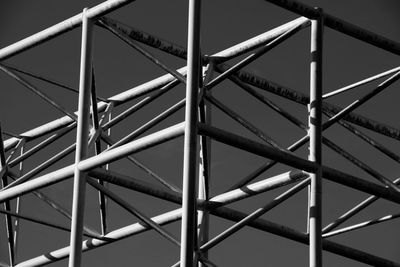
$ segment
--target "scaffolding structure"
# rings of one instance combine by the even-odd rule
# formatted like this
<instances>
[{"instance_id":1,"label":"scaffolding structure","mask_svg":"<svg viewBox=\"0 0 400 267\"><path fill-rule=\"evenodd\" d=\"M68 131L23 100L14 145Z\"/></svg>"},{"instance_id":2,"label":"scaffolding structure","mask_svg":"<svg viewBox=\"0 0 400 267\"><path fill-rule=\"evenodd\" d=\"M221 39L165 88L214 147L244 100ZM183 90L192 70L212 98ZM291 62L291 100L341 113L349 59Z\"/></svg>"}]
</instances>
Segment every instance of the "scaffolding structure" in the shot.
<instances>
[{"instance_id":1,"label":"scaffolding structure","mask_svg":"<svg viewBox=\"0 0 400 267\"><path fill-rule=\"evenodd\" d=\"M9 261L0 266L42 266L67 258L70 266L80 266L83 253L147 231L154 231L180 248L180 257L173 266L217 266L208 255L209 250L244 227L253 227L307 245L309 249L309 267L323 266L322 252L326 251L373 266L400 266L395 262L327 239L333 236L397 218L397 214L346 227L338 228L344 223L380 198L400 205L400 179L394 180L387 178L324 136L322 132L334 125L339 125L396 162L400 162L400 156L359 129L361 127L395 140L400 140L400 130L356 113L356 109L400 79L400 66L323 95L322 70L323 34L325 26L400 56L400 44L351 24L315 8L291 0L267 0L272 3L303 16L267 32L212 55L203 55L200 50L201 0L189 0L188 33L188 45L186 49L150 34L131 28L105 15L134 1L128 0L109 0L53 26L0 50L0 60L3 61L78 27L82 30L78 112L72 112L62 106L35 86L21 74L60 86L64 86L51 80L1 63L0 70L33 92L66 116L7 139L0 133L1 182L0 201L4 206L0 211L5 216ZM92 61L92 27L100 27L112 33L166 72L167 74L106 99L97 96ZM300 31L311 28L310 67L310 90L308 95L280 85L242 69ZM225 80L229 80L289 122L304 130L304 136L288 147L283 147L261 130L213 96L212 90ZM264 164L233 185L226 191L214 196L210 196L210 167L213 162L211 140L249 152L266 159ZM70 232L70 245L24 261L17 261L19 220L26 220ZM182 188L178 187L136 159L134 154L180 137L184 138ZM322 178L371 195L336 220L322 227ZM186 97L138 128L131 129L129 134L115 141L108 131L180 84L186 84ZM260 217L297 193L308 188L308 230L303 232L272 222ZM106 185L111 184L177 204L182 207L150 218ZM70 228L52 223L48 218L28 216L11 207L10 201L18 201L24 194L34 194L70 220ZM337 169L322 165L322 143L377 180L372 182ZM22 170L24 162L76 129L76 142L29 171ZM288 185L293 186L268 203L248 214L225 206ZM101 233L84 224L86 183L98 191ZM73 178L72 213L58 205L56 201L39 191L43 188L52 186ZM254 134L260 141L255 141L212 125L211 107L217 108ZM371 91L344 108L329 103L324 100L382 78L386 79ZM138 219L135 223L110 231L107 226L108 218L107 201L113 201ZM122 174L107 165L126 158L158 182L157 186ZM259 90L266 91L308 107L308 122L304 123L292 113L261 94ZM143 44L187 61L187 65L175 71L140 45ZM185 121L150 134L147 132L178 111L185 108ZM217 216L235 223L214 237L210 235L210 216ZM287 172L254 182L254 180L276 164L283 164L289 167ZM39 174L74 152L75 160L69 165L45 174ZM181 220L181 237L177 238L162 226ZM308 160L299 156L293 152L308 144L309 148ZM112 114L115 107L142 98L118 114ZM44 139L27 150L26 145L39 139ZM240 58L233 64L228 62Z\"/></svg>"}]
</instances>

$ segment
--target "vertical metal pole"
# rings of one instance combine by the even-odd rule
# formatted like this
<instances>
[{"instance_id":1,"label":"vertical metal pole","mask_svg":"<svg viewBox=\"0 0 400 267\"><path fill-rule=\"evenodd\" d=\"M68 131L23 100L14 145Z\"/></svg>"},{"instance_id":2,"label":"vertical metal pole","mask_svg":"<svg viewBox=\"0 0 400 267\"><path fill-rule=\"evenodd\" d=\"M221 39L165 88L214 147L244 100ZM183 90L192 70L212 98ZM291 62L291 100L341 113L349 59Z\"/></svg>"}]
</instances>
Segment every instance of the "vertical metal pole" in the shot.
<instances>
[{"instance_id":1,"label":"vertical metal pole","mask_svg":"<svg viewBox=\"0 0 400 267\"><path fill-rule=\"evenodd\" d=\"M10 266L14 266L14 264L15 258L13 240L14 242L13 236L12 217L8 214L5 215L5 220L7 232L8 248L9 252L9 256ZM2 188L6 187L8 183L7 176L7 171L8 167L7 165L4 147L4 144L2 134L2 129L0 124L0 170L3 171L0 178L1 180L1 184ZM11 211L11 208L10 201L5 201L4 204L4 209L7 211Z\"/></svg>"},{"instance_id":2,"label":"vertical metal pole","mask_svg":"<svg viewBox=\"0 0 400 267\"><path fill-rule=\"evenodd\" d=\"M188 48L186 96L185 121L184 154L183 179L182 221L181 232L181 242L180 261L182 267L193 267L195 258L194 255L196 236L196 191L197 159L198 155L197 146L197 131L198 109L197 98L198 98L200 66L200 16L201 0L189 0L188 31Z\"/></svg>"},{"instance_id":3,"label":"vertical metal pole","mask_svg":"<svg viewBox=\"0 0 400 267\"><path fill-rule=\"evenodd\" d=\"M92 73L91 94L91 98L92 124L95 131L98 131L100 127L99 122L99 118L97 108L96 84L95 81L95 72L93 66L92 67ZM100 220L102 235L106 235L107 231L107 226L106 203L106 199L103 193L99 189L98 193L100 210ZM97 155L101 153L101 143L99 138L98 137L95 141L95 154ZM98 179L98 183L103 186L105 186L104 185L103 181L99 180Z\"/></svg>"},{"instance_id":4,"label":"vertical metal pole","mask_svg":"<svg viewBox=\"0 0 400 267\"><path fill-rule=\"evenodd\" d=\"M209 198L210 167L210 161L211 145L210 138L206 136L200 136L200 154L199 171L198 194L198 200L208 200ZM205 69L205 77L202 86L202 90L199 109L199 119L201 123L211 124L211 105L207 100L207 103L204 99L205 90L204 85L209 83L212 78L214 70L214 63L210 62ZM199 210L198 213L197 223L198 227L198 248L209 240L209 212L205 210ZM207 259L208 257L208 251L204 251L202 256ZM198 267L205 267L206 265L199 261L198 263Z\"/></svg>"},{"instance_id":5,"label":"vertical metal pole","mask_svg":"<svg viewBox=\"0 0 400 267\"><path fill-rule=\"evenodd\" d=\"M310 93L309 116L309 133L310 139L309 156L309 160L317 163L321 167L314 173L310 173L311 180L309 206L309 257L310 267L322 267L322 212L321 204L322 184L322 174L321 170L322 156L321 150L322 146L322 126L321 128L322 120L322 61L323 21L322 10L318 9L320 15L312 21L311 28L311 53L310 76Z\"/></svg>"},{"instance_id":6,"label":"vertical metal pole","mask_svg":"<svg viewBox=\"0 0 400 267\"><path fill-rule=\"evenodd\" d=\"M19 235L20 227L20 221L18 217L15 217L14 226L14 239L13 243L14 245L14 257L17 258L17 253L19 240L20 233ZM18 214L20 213L21 209L22 202L22 198L20 197L18 197L16 201L15 213ZM19 164L19 176L20 178L23 174L24 170L24 161L21 161ZM20 155L24 155L25 145L24 146L23 144L20 150Z\"/></svg>"},{"instance_id":7,"label":"vertical metal pole","mask_svg":"<svg viewBox=\"0 0 400 267\"><path fill-rule=\"evenodd\" d=\"M75 163L77 167L79 162L87 157L88 151L89 123L91 83L92 59L91 51L92 35L92 23L87 17L86 13L87 9L84 9L82 15L83 16L82 31L81 57L80 68L79 98L78 111L78 119L76 143L76 150ZM81 262L82 238L84 214L86 178L86 174L76 167L74 173L73 203L72 212L70 243L71 251L69 261L69 267L79 267Z\"/></svg>"}]
</instances>

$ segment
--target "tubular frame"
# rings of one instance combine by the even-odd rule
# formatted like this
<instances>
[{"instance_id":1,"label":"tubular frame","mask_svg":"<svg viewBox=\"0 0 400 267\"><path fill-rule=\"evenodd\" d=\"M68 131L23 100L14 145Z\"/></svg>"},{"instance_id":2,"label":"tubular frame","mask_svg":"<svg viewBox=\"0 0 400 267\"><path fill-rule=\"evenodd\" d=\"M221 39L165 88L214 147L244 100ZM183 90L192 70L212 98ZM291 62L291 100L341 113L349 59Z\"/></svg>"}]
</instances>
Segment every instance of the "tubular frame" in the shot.
<instances>
[{"instance_id":1,"label":"tubular frame","mask_svg":"<svg viewBox=\"0 0 400 267\"><path fill-rule=\"evenodd\" d=\"M324 94L322 90L323 31L325 26L400 56L400 44L335 17L323 11L292 0L271 0L267 1L303 16L210 56L200 51L201 21L201 0L188 0L188 49L105 16L109 13L128 4L132 0L109 0L91 8L86 8L79 14L0 50L0 70L62 112L64 116L5 140L0 126L1 191L0 202L4 205L5 227L10 262L1 266L42 266L69 257L69 266L81 267L82 253L146 231L156 231L181 249L174 266L195 267L216 266L214 259L207 254L212 248L246 226L251 227L302 243L309 246L309 267L323 267L323 250L374 266L400 266L400 264L329 240L328 237L397 218L399 213L333 230L380 198L400 204L399 179L393 181L323 136L323 131L337 123L394 161L400 164L400 156L356 128L352 123L399 142L400 130L356 113L354 110L394 84L400 79L399 66L392 69ZM105 99L96 95L94 68L92 60L92 34L94 25L106 29L160 68L166 74ZM6 60L80 26L82 33L79 91L47 77L2 63ZM242 69L298 32L311 26L310 92L309 96ZM211 94L211 90L230 80L259 102L277 112L288 121L308 133L288 147L282 146L266 131L235 111ZM217 142L266 158L266 163L232 185L229 190L211 196L213 154L212 145ZM70 232L69 246L30 259L20 260L17 254L21 229L19 218L57 229ZM158 174L132 155L183 136L182 189L163 175ZM372 195L323 228L322 184L323 179ZM260 217L302 190L309 185L308 232L304 233ZM176 88L181 84L186 86L186 97L134 129L129 128L129 133L114 140L109 131L120 126L140 110ZM180 206L151 218L116 192L116 187L108 188L108 184L142 193ZM32 192L52 208L71 220L70 228L44 218L20 214L21 197ZM70 112L24 77L36 79L79 93L78 112ZM381 183L375 183L328 166L322 163L322 142ZM249 214L225 206L293 183L298 183ZM101 234L84 224L86 182L98 191ZM39 190L73 178L72 213ZM386 76L390 76L371 91L344 108L328 103L327 99L364 85ZM213 125L211 104L261 139L262 143ZM65 149L29 170L24 164L76 129L75 141ZM108 199L112 200L136 217L138 221L117 229L109 229ZM308 106L308 126L289 111L269 100L266 93L272 93L288 100ZM110 163L126 158L159 184L153 184L112 170ZM185 60L187 65L178 69L172 68L155 54L149 52L142 44ZM214 237L210 235L212 225L209 220L211 215L235 222L235 224ZM249 184L277 164L295 169ZM167 127L159 127L178 112L185 105L184 121ZM180 240L161 226L181 220ZM54 170L50 168L75 150L75 161ZM293 153L309 141L308 160ZM25 147L41 137L45 137L29 149ZM152 133L146 133L157 125L159 129ZM15 210L11 204L15 199L17 204ZM232 59L237 59L235 64L227 63ZM323 122L323 113L329 118ZM90 238L83 240L84 234Z\"/></svg>"}]
</instances>

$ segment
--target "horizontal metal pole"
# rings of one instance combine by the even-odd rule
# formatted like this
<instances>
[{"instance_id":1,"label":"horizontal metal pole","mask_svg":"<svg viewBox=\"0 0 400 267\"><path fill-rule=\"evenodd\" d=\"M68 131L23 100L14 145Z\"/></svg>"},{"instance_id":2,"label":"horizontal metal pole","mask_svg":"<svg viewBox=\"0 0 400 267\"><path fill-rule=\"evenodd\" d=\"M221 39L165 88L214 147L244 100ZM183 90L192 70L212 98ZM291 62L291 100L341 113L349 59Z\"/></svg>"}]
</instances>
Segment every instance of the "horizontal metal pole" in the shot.
<instances>
[{"instance_id":1,"label":"horizontal metal pole","mask_svg":"<svg viewBox=\"0 0 400 267\"><path fill-rule=\"evenodd\" d=\"M316 164L307 160L298 157L292 154L272 148L268 146L245 138L225 131L220 129L202 124L199 124L199 133L210 137L217 141L236 147L261 156L271 158L280 162L305 171L311 172L317 168ZM323 177L329 180L367 193L381 197L400 204L400 194L390 189L365 180L359 178L326 166L322 166L322 171Z\"/></svg>"},{"instance_id":2,"label":"horizontal metal pole","mask_svg":"<svg viewBox=\"0 0 400 267\"><path fill-rule=\"evenodd\" d=\"M184 123L181 123L149 135L124 145L114 149L92 157L80 162L78 165L79 170L83 171L87 171L93 168L95 168L119 159L131 154L156 145L179 136L183 135ZM39 177L35 179L5 190L0 193L0 203L7 200L49 185L65 180L73 175L75 165L70 165L68 166L57 170L45 175Z\"/></svg>"},{"instance_id":3,"label":"horizontal metal pole","mask_svg":"<svg viewBox=\"0 0 400 267\"><path fill-rule=\"evenodd\" d=\"M373 266L390 267L400 267L400 264L394 262L356 249L328 240L322 240L322 249L329 252ZM308 245L308 235L306 234L285 226L259 218L249 223L248 226L274 234L300 243ZM245 218L249 215L226 207L222 207L211 212L212 214L223 218L237 222Z\"/></svg>"},{"instance_id":4,"label":"horizontal metal pole","mask_svg":"<svg viewBox=\"0 0 400 267\"><path fill-rule=\"evenodd\" d=\"M82 12L72 17L24 39L6 47L0 50L0 62L10 57L20 53L39 44L52 39L57 36L61 34L69 31L81 25L82 21ZM109 0L87 10L87 16L90 20L107 14L118 8L119 8L135 0Z\"/></svg>"},{"instance_id":5,"label":"horizontal metal pole","mask_svg":"<svg viewBox=\"0 0 400 267\"><path fill-rule=\"evenodd\" d=\"M233 146L264 157L273 159L287 165L309 172L315 172L318 168L317 164L294 155L294 154L265 145L228 132L214 127L203 124L199 124L199 133L210 137L220 142Z\"/></svg>"},{"instance_id":6,"label":"horizontal metal pole","mask_svg":"<svg viewBox=\"0 0 400 267\"><path fill-rule=\"evenodd\" d=\"M324 24L328 27L335 30L360 40L367 43L398 55L400 55L400 43L394 41L369 31L324 12ZM315 8L294 0L265 0L274 4L303 16L307 17L311 19L318 17L318 12Z\"/></svg>"},{"instance_id":7,"label":"horizontal metal pole","mask_svg":"<svg viewBox=\"0 0 400 267\"><path fill-rule=\"evenodd\" d=\"M204 209L212 209L220 206L225 205L251 197L267 191L270 191L305 179L309 175L301 171L291 171L267 178L257 182L244 186L241 188L229 191L213 197L208 202L206 201L198 200L198 206ZM171 191L167 191L159 186L128 176L118 173L99 169L96 169L89 171L89 176L129 189L133 190L178 204L181 204L181 194Z\"/></svg>"}]
</instances>

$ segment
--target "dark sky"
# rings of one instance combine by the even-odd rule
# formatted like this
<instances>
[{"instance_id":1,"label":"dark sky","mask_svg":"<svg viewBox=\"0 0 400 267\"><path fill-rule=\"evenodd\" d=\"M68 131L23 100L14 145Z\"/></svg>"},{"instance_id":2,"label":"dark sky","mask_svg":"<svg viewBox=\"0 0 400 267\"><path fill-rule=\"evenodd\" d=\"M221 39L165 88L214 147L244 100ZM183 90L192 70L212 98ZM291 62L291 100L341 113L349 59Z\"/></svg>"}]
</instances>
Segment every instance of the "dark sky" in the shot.
<instances>
[{"instance_id":1,"label":"dark sky","mask_svg":"<svg viewBox=\"0 0 400 267\"><path fill-rule=\"evenodd\" d=\"M262 0L234 1L221 0L217 1L203 1L202 22L202 53L212 54L299 17ZM398 57L385 51L326 28L324 50L324 93L398 66ZM103 29L96 28L94 39L94 63L98 96L109 97L164 74L159 68ZM286 239L252 229L247 227L210 251L210 259L220 266L306 266L308 262L308 247ZM102 1L19 1L3 0L0 4L0 47L4 47L78 13L85 7L92 7ZM49 77L77 88L79 79L80 27L55 39L9 59L5 63ZM155 233L148 232L84 254L82 266L171 266L179 257L179 249ZM309 29L305 29L246 68L246 70L281 84L308 94L309 78ZM109 15L115 19L186 47L187 1L162 1L148 0L135 2ZM0 121L4 131L19 134L63 115L4 74L0 73L1 85ZM309 1L303 3L321 7L328 13L399 42L400 21L398 17L400 5L396 0ZM257 126L284 146L288 146L305 134L230 83L224 82L214 90L214 96ZM211 195L219 194L263 163L266 159L214 142L212 142ZM399 222L395 220L330 239L399 262ZM397 163L384 156L338 126L334 126L324 134L385 176L393 180L398 177L400 169ZM18 262L68 245L69 234L22 221ZM182 161L182 138L139 153L137 157L158 173L181 187ZM324 181L323 220L324 226L369 195ZM394 85L356 111L400 129L397 100L400 96L398 83ZM303 191L262 217L304 231L306 224L307 194ZM113 138L122 137L184 97L184 87L180 85L161 99L130 118L112 131ZM138 193L110 186L115 191L150 217L178 207ZM29 195L22 197L22 212L67 225L68 221L35 198ZM77 95L35 80L30 81L71 111L77 109ZM389 202L380 200L351 220L350 224L398 212L398 207ZM324 164L369 180L373 179L325 147L323 159ZM253 135L215 108L212 115L213 125L258 141ZM25 163L25 169L29 170L73 142L75 136L74 132ZM285 187L231 206L246 212L251 212L269 201L289 187ZM99 230L96 192L88 187L85 223ZM70 209L71 181L42 190ZM110 202L110 230L133 223L135 218ZM373 88L376 82L328 100L344 107ZM269 97L292 112L306 124L307 120L307 109L277 96L264 93ZM113 170L148 181L147 175L124 160L112 164ZM324 266L366 266L348 259L324 252ZM183 67L186 61L148 49L173 68ZM365 130L369 134L396 152L400 149L398 142ZM229 226L231 222L211 217L212 236ZM7 262L4 222L0 227L0 260ZM155 131L183 120L183 110L150 131ZM280 165L259 177L263 179L290 170L288 166ZM179 237L180 221L165 227ZM71 164L71 155L48 171ZM307 147L296 152L300 156L307 158ZM129 107L130 103L116 109L117 114ZM50 266L67 266L66 260Z\"/></svg>"}]
</instances>

